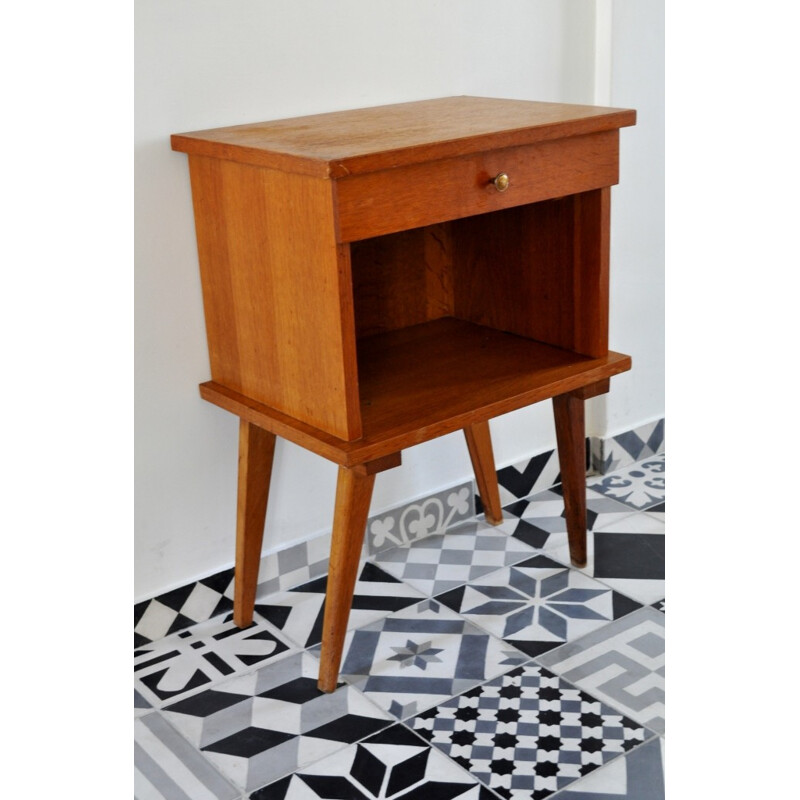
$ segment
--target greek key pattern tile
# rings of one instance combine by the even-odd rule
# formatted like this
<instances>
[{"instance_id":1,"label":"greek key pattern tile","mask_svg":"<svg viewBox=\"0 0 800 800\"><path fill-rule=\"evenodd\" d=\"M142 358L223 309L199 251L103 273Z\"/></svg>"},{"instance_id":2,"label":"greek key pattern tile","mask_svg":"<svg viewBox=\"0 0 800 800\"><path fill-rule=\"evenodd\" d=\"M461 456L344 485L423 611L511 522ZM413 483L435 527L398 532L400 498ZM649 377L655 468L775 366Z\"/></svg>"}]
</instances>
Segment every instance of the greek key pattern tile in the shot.
<instances>
[{"instance_id":1,"label":"greek key pattern tile","mask_svg":"<svg viewBox=\"0 0 800 800\"><path fill-rule=\"evenodd\" d=\"M537 661L586 691L617 708L637 721L660 734L664 735L664 662L665 642L664 637L665 615L652 607L646 606L581 638L542 655Z\"/></svg>"},{"instance_id":2,"label":"greek key pattern tile","mask_svg":"<svg viewBox=\"0 0 800 800\"><path fill-rule=\"evenodd\" d=\"M407 724L503 798L545 798L652 736L641 726L538 665L527 664L493 679L409 720Z\"/></svg>"}]
</instances>

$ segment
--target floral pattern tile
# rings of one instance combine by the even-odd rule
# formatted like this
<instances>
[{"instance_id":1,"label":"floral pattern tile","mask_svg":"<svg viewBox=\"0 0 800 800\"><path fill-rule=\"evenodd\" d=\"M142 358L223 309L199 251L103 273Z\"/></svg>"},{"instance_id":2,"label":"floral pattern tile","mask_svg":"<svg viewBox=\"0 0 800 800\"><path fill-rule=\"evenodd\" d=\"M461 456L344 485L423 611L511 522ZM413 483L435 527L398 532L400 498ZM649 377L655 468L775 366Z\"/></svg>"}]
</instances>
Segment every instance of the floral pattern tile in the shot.
<instances>
[{"instance_id":1,"label":"floral pattern tile","mask_svg":"<svg viewBox=\"0 0 800 800\"><path fill-rule=\"evenodd\" d=\"M501 797L511 800L522 797L542 800L653 736L645 728L540 666L527 664L499 676L410 719L407 724Z\"/></svg>"},{"instance_id":2,"label":"floral pattern tile","mask_svg":"<svg viewBox=\"0 0 800 800\"><path fill-rule=\"evenodd\" d=\"M391 718L373 705L360 692L341 684L334 693L326 694L317 689L318 661L307 653L295 653L275 663L247 675L237 677L202 692L166 706L162 712L166 719L239 789L251 791L324 757L387 726Z\"/></svg>"},{"instance_id":3,"label":"floral pattern tile","mask_svg":"<svg viewBox=\"0 0 800 800\"><path fill-rule=\"evenodd\" d=\"M445 606L433 600L427 600L351 632L346 636L340 677L359 689L376 704L401 720L528 659L527 655L477 627Z\"/></svg>"},{"instance_id":4,"label":"floral pattern tile","mask_svg":"<svg viewBox=\"0 0 800 800\"><path fill-rule=\"evenodd\" d=\"M437 600L491 633L531 656L536 656L593 630L641 606L604 585L543 555L538 555L510 567L502 569L438 596Z\"/></svg>"},{"instance_id":5,"label":"floral pattern tile","mask_svg":"<svg viewBox=\"0 0 800 800\"><path fill-rule=\"evenodd\" d=\"M663 454L637 462L630 466L588 481L588 490L614 499L637 510L643 510L664 502L665 496L665 457Z\"/></svg>"},{"instance_id":6,"label":"floral pattern tile","mask_svg":"<svg viewBox=\"0 0 800 800\"><path fill-rule=\"evenodd\" d=\"M249 800L384 800L497 800L495 796L458 766L404 727L398 724L311 766L253 793Z\"/></svg>"},{"instance_id":7,"label":"floral pattern tile","mask_svg":"<svg viewBox=\"0 0 800 800\"><path fill-rule=\"evenodd\" d=\"M141 696L156 707L198 692L226 678L255 668L296 649L265 621L255 617L252 625L245 629L238 628L233 622L232 613L220 618L211 620L144 646L134 652L135 687Z\"/></svg>"},{"instance_id":8,"label":"floral pattern tile","mask_svg":"<svg viewBox=\"0 0 800 800\"><path fill-rule=\"evenodd\" d=\"M471 483L466 483L427 497L419 501L370 517L367 527L365 545L368 555L374 555L389 548L407 545L416 540L439 533L474 516L475 511Z\"/></svg>"},{"instance_id":9,"label":"floral pattern tile","mask_svg":"<svg viewBox=\"0 0 800 800\"><path fill-rule=\"evenodd\" d=\"M533 548L523 542L508 535L505 531L482 522L474 521L459 525L442 535L430 536L402 548L396 548L376 554L375 561L383 569L429 596L435 595L480 577L494 570L524 559L533 554Z\"/></svg>"}]
</instances>

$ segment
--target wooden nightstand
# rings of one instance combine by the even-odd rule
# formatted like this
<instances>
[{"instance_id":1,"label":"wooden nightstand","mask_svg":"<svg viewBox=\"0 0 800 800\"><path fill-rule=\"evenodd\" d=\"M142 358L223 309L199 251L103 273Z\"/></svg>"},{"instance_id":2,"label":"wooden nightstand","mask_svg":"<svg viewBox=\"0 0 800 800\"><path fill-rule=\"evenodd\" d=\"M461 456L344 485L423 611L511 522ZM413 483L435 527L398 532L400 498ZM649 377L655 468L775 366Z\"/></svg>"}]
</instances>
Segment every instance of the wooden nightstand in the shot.
<instances>
[{"instance_id":1,"label":"wooden nightstand","mask_svg":"<svg viewBox=\"0 0 800 800\"><path fill-rule=\"evenodd\" d=\"M400 464L403 449L462 428L488 521L498 523L502 517L488 421L493 417L552 397L572 562L579 567L586 563L586 529L584 399L608 391L610 377L631 368L630 357L608 350L609 187L618 182L619 128L636 123L633 110L484 98L454 97L173 135L172 149L188 153L212 380L200 386L202 397L240 417L238 502L234 614L240 627L252 621L275 437L283 437L339 465L319 682L325 692L335 689L375 474Z\"/></svg>"}]
</instances>

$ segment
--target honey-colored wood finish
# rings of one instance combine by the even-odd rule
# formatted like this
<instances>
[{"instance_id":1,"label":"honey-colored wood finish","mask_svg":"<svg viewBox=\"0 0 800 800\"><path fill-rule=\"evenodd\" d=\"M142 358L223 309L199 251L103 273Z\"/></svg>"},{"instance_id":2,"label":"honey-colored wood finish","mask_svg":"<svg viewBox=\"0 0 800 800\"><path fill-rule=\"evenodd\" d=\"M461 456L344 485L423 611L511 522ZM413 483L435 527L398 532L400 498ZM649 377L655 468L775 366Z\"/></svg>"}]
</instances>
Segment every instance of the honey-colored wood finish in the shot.
<instances>
[{"instance_id":1,"label":"honey-colored wood finish","mask_svg":"<svg viewBox=\"0 0 800 800\"><path fill-rule=\"evenodd\" d=\"M276 439L274 434L242 419L239 428L238 496L237 507L236 550L234 581L234 623L243 629L252 623L272 466Z\"/></svg>"},{"instance_id":2,"label":"honey-colored wood finish","mask_svg":"<svg viewBox=\"0 0 800 800\"><path fill-rule=\"evenodd\" d=\"M357 336L362 337L407 327L454 314L454 268L451 241L451 225L444 223L409 230L356 242L350 246Z\"/></svg>"},{"instance_id":3,"label":"honey-colored wood finish","mask_svg":"<svg viewBox=\"0 0 800 800\"><path fill-rule=\"evenodd\" d=\"M553 397L553 404L559 461L563 491L570 558L573 565L579 568L585 567L587 562L586 503L586 473L584 400L576 393L567 393Z\"/></svg>"},{"instance_id":4,"label":"honey-colored wood finish","mask_svg":"<svg viewBox=\"0 0 800 800\"><path fill-rule=\"evenodd\" d=\"M172 135L172 148L182 152L268 167L298 174L335 178L389 169L400 166L617 129L635 124L635 110L542 102L473 97L451 97L233 126Z\"/></svg>"},{"instance_id":5,"label":"honey-colored wood finish","mask_svg":"<svg viewBox=\"0 0 800 800\"><path fill-rule=\"evenodd\" d=\"M303 424L211 381L199 386L202 398L341 465L355 466L528 405L629 370L631 357L610 351L604 358L590 359L496 331L467 327L443 340L435 331L456 327L457 321L447 319L387 335L393 339L380 348L373 342L379 353L388 351L396 359L375 364L363 381L365 433L359 441L347 442ZM455 384L445 392L447 375L453 378ZM485 367L482 377L477 368ZM439 356L431 367L433 355Z\"/></svg>"},{"instance_id":6,"label":"honey-colored wood finish","mask_svg":"<svg viewBox=\"0 0 800 800\"><path fill-rule=\"evenodd\" d=\"M212 380L346 440L360 436L357 384L349 378L356 372L352 290L349 269L349 251L335 244L335 215L330 182L211 158L190 157L190 168Z\"/></svg>"},{"instance_id":7,"label":"honey-colored wood finish","mask_svg":"<svg viewBox=\"0 0 800 800\"><path fill-rule=\"evenodd\" d=\"M347 626L374 481L375 474L360 474L355 470L339 467L334 518L323 626L318 686L321 691L332 692L336 688L345 634Z\"/></svg>"},{"instance_id":8,"label":"honey-colored wood finish","mask_svg":"<svg viewBox=\"0 0 800 800\"><path fill-rule=\"evenodd\" d=\"M498 523L502 516L489 428L491 418L553 397L572 559L585 563L584 400L608 390L610 378L631 368L630 357L608 350L609 188L618 181L619 129L636 123L633 110L469 97L454 97L173 135L172 148L188 154L212 379L200 385L201 397L239 416L241 424L236 620L243 625L251 621L274 440L279 435L339 465L319 687L330 692L335 686L375 473L400 465L402 449L463 429L488 521ZM506 190L492 181L500 172L509 176Z\"/></svg>"},{"instance_id":9,"label":"honey-colored wood finish","mask_svg":"<svg viewBox=\"0 0 800 800\"><path fill-rule=\"evenodd\" d=\"M344 178L337 181L341 241L352 241L447 220L465 217L607 186L618 182L618 131L608 131L585 136L481 153ZM510 184L506 191L498 192L490 181L500 172L508 173Z\"/></svg>"},{"instance_id":10,"label":"honey-colored wood finish","mask_svg":"<svg viewBox=\"0 0 800 800\"><path fill-rule=\"evenodd\" d=\"M488 420L470 425L464 428L464 432L475 475L478 490L484 509L486 521L493 525L502 523L503 517Z\"/></svg>"}]
</instances>

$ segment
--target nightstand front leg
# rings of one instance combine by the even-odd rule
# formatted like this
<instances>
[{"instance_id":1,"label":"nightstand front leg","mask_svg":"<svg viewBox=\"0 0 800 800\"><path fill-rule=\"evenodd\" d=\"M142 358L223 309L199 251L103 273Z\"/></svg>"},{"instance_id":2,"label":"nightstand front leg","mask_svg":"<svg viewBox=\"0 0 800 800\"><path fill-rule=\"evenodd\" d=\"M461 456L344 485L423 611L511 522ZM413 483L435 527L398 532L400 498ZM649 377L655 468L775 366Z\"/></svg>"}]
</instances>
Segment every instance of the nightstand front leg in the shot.
<instances>
[{"instance_id":1,"label":"nightstand front leg","mask_svg":"<svg viewBox=\"0 0 800 800\"><path fill-rule=\"evenodd\" d=\"M234 587L234 623L242 629L252 624L262 545L268 496L276 439L275 435L244 420L240 420L236 544Z\"/></svg>"},{"instance_id":2,"label":"nightstand front leg","mask_svg":"<svg viewBox=\"0 0 800 800\"><path fill-rule=\"evenodd\" d=\"M489 425L488 421L468 425L463 429L473 467L479 494L484 508L486 521L494 526L501 523L503 518Z\"/></svg>"},{"instance_id":3,"label":"nightstand front leg","mask_svg":"<svg viewBox=\"0 0 800 800\"><path fill-rule=\"evenodd\" d=\"M573 565L580 568L585 567L587 562L586 468L585 451L585 432L584 399L579 391L553 397L553 403L559 462L560 466L569 546L570 558Z\"/></svg>"},{"instance_id":4,"label":"nightstand front leg","mask_svg":"<svg viewBox=\"0 0 800 800\"><path fill-rule=\"evenodd\" d=\"M334 692L337 683L344 641L358 569L375 477L375 473L362 467L348 468L339 466L338 476L323 627L318 687L323 692Z\"/></svg>"}]
</instances>

